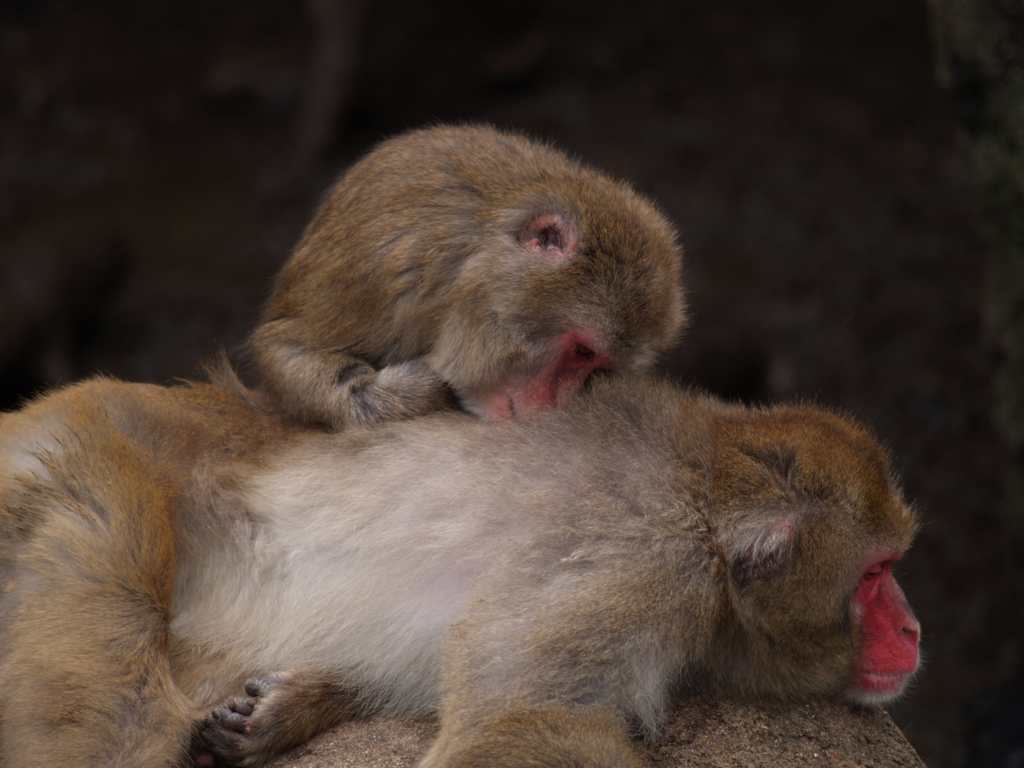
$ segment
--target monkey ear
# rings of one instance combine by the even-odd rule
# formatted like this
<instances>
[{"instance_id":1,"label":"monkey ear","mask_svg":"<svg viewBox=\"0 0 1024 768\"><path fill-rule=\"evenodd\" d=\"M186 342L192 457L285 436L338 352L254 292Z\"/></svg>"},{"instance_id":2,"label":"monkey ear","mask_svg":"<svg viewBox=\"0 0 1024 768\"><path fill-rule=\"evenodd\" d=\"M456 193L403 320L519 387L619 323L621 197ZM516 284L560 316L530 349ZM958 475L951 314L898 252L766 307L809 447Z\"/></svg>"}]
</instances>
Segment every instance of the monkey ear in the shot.
<instances>
[{"instance_id":1,"label":"monkey ear","mask_svg":"<svg viewBox=\"0 0 1024 768\"><path fill-rule=\"evenodd\" d=\"M578 230L575 224L556 213L537 213L532 216L523 228L519 236L519 242L525 248L555 259L566 259L576 251L578 243Z\"/></svg>"},{"instance_id":2,"label":"monkey ear","mask_svg":"<svg viewBox=\"0 0 1024 768\"><path fill-rule=\"evenodd\" d=\"M738 587L743 588L756 581L771 579L783 570L797 552L798 531L795 524L791 519L771 520L767 526L753 532L753 538L744 538L733 544L732 571L733 578Z\"/></svg>"}]
</instances>

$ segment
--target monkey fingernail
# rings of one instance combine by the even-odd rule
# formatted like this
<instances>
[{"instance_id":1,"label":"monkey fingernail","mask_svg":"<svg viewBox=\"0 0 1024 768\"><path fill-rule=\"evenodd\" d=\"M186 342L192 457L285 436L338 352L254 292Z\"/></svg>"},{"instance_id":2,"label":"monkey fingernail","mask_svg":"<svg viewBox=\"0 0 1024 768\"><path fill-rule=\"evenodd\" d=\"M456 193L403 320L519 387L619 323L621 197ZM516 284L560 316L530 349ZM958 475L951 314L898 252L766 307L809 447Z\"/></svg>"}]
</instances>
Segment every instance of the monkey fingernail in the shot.
<instances>
[{"instance_id":1,"label":"monkey fingernail","mask_svg":"<svg viewBox=\"0 0 1024 768\"><path fill-rule=\"evenodd\" d=\"M251 727L247 719L244 715L233 712L225 707L218 707L213 710L213 718L223 727L242 733L251 733Z\"/></svg>"},{"instance_id":2,"label":"monkey fingernail","mask_svg":"<svg viewBox=\"0 0 1024 768\"><path fill-rule=\"evenodd\" d=\"M236 703L233 708L235 712L241 715L248 716L252 714L254 710L254 702L250 701L241 701Z\"/></svg>"},{"instance_id":3,"label":"monkey fingernail","mask_svg":"<svg viewBox=\"0 0 1024 768\"><path fill-rule=\"evenodd\" d=\"M266 680L258 678L249 678L245 684L245 691L247 695L255 697L261 696L265 691L269 684Z\"/></svg>"}]
</instances>

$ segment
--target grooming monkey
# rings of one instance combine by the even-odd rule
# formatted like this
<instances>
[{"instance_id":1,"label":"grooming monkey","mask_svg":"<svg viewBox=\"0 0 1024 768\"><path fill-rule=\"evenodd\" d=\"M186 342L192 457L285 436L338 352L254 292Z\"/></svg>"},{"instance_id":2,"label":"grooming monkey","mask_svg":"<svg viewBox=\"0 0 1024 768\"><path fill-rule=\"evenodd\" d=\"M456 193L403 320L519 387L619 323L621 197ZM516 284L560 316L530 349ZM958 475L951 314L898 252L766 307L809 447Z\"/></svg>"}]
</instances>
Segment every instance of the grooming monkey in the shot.
<instances>
[{"instance_id":1,"label":"grooming monkey","mask_svg":"<svg viewBox=\"0 0 1024 768\"><path fill-rule=\"evenodd\" d=\"M916 518L893 482L885 453L863 427L850 419L806 405L750 410L640 376L603 377L543 419L486 423L458 411L334 432L301 429L280 415L258 412L229 390L202 384L167 388L99 379L58 391L0 419L0 679L5 704L0 723L0 764L12 766L176 766L207 749L231 765L254 766L352 714L439 715L442 731L420 766L639 765L630 735L657 733L671 693L681 685L799 700L819 696L872 704L897 697L917 665L919 627L891 571L915 534Z\"/></svg>"},{"instance_id":2,"label":"grooming monkey","mask_svg":"<svg viewBox=\"0 0 1024 768\"><path fill-rule=\"evenodd\" d=\"M345 173L328 194L279 275L260 322L248 342L249 358L260 384L284 412L304 422L334 427L398 419L436 410L449 403L452 389L467 411L495 420L551 407L580 386L594 370L644 370L675 341L684 321L680 252L673 229L651 203L624 184L580 164L550 146L485 126L447 126L418 130L385 141Z\"/></svg>"}]
</instances>

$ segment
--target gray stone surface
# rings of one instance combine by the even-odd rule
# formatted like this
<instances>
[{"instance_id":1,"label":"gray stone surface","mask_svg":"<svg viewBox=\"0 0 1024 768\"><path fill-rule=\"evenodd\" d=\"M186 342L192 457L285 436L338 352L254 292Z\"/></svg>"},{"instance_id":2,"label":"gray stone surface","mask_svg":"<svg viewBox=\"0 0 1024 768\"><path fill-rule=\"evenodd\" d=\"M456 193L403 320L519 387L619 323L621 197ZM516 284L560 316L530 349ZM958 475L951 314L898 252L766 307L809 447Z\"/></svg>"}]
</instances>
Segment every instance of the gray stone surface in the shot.
<instances>
[{"instance_id":1,"label":"gray stone surface","mask_svg":"<svg viewBox=\"0 0 1024 768\"><path fill-rule=\"evenodd\" d=\"M885 711L878 709L858 710L831 703L798 704L755 704L699 698L688 699L678 706L662 740L658 744L638 745L653 766L687 768L766 768L778 766L837 766L843 768L923 767L924 764ZM431 721L411 722L379 719L350 721L317 737L271 764L271 768L405 768L414 766L437 733L437 724Z\"/></svg>"}]
</instances>

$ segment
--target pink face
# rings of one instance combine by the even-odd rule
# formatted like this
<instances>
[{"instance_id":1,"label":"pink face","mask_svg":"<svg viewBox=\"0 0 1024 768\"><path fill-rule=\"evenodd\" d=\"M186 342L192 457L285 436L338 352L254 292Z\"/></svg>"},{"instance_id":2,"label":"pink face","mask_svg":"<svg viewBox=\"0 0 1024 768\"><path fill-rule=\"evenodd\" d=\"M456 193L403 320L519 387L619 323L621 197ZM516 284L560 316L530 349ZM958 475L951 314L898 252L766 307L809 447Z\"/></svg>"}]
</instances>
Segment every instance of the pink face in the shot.
<instances>
[{"instance_id":1,"label":"pink face","mask_svg":"<svg viewBox=\"0 0 1024 768\"><path fill-rule=\"evenodd\" d=\"M580 388L591 373L600 369L612 369L611 360L603 351L594 335L582 329L572 329L553 341L556 354L555 359L545 368L526 378L511 381L482 396L485 419L500 420L523 416L542 411L557 405L568 395ZM575 257L579 247L579 229L575 223L556 212L541 212L532 216L519 234L519 244L532 256L553 262L565 262Z\"/></svg>"},{"instance_id":2,"label":"pink face","mask_svg":"<svg viewBox=\"0 0 1024 768\"><path fill-rule=\"evenodd\" d=\"M862 646L855 678L847 694L857 702L868 704L884 703L898 695L919 665L918 647L920 627L891 571L892 564L903 553L896 553L886 557L870 559L853 593L853 605L862 617Z\"/></svg>"},{"instance_id":3,"label":"pink face","mask_svg":"<svg viewBox=\"0 0 1024 768\"><path fill-rule=\"evenodd\" d=\"M558 355L551 364L529 379L515 382L485 397L485 417L494 420L507 419L545 410L562 402L566 396L578 390L590 374L597 370L609 370L613 367L608 356L602 353L593 338L580 331L574 330L563 335L557 342Z\"/></svg>"}]
</instances>

